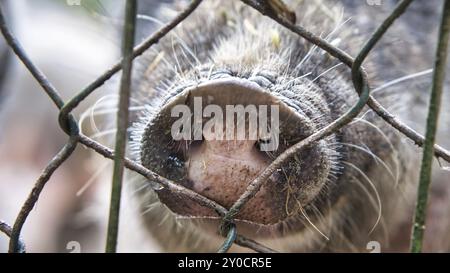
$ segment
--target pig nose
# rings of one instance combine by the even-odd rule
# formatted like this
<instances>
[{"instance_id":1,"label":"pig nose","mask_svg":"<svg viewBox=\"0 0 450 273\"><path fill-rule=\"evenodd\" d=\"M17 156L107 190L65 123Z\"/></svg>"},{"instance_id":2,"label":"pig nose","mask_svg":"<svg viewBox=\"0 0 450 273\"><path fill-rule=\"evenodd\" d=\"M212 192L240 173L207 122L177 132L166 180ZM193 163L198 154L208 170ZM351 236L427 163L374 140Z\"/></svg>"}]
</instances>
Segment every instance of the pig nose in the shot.
<instances>
[{"instance_id":1,"label":"pig nose","mask_svg":"<svg viewBox=\"0 0 450 273\"><path fill-rule=\"evenodd\" d=\"M208 81L185 89L173 97L167 98L159 110L148 121L142 135L141 144L141 161L143 165L211 199L228 208L244 193L248 185L272 162L274 158L290 146L313 132L310 119L298 108L288 106L289 100L248 80L239 78L228 78ZM311 191L312 185L318 185L325 179L313 169L324 166L326 154L320 144L305 149L288 164L273 174L254 197L245 205L237 217L241 220L264 225L272 225L285 220L298 205L309 201L307 196L302 194L304 188ZM160 201L175 213L184 216L209 217L217 215L209 209L162 189L157 191ZM249 123L256 120L257 127Z\"/></svg>"}]
</instances>

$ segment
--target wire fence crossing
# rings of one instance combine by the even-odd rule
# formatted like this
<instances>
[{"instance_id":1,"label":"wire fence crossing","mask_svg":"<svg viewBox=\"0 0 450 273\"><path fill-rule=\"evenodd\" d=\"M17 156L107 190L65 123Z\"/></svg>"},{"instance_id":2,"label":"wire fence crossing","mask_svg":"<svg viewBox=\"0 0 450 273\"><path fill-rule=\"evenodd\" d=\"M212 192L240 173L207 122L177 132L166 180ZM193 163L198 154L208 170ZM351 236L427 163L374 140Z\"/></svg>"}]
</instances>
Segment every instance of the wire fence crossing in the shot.
<instances>
[{"instance_id":1,"label":"wire fence crossing","mask_svg":"<svg viewBox=\"0 0 450 273\"><path fill-rule=\"evenodd\" d=\"M111 198L106 252L116 252L122 179L124 167L131 170L152 181L158 183L173 194L182 195L202 205L212 209L223 219L219 233L225 237L223 244L218 247L218 252L227 252L235 244L260 252L274 252L276 251L239 234L235 224L234 219L246 203L253 198L268 178L301 149L337 131L352 121L362 110L367 105L390 125L424 149L420 175L416 210L411 241L411 252L421 252L425 224L426 206L431 178L432 161L435 156L450 163L450 152L435 143L435 135L444 81L448 42L450 30L450 1L444 0L443 13L438 40L428 118L425 138L386 110L370 93L367 74L362 66L367 56L397 18L405 12L413 0L404 0L398 3L392 12L374 32L355 58L299 25L295 23L295 14L280 0L240 0L245 4L290 30L311 43L321 48L340 61L351 70L353 84L359 99L346 113L325 127L289 148L277 158L256 178L250 183L245 191L229 209L208 198L155 173L136 162L125 157L126 131L128 124L128 105L130 97L130 76L134 59L142 54L193 13L203 0L194 0L170 22L163 26L140 44L133 48L137 0L127 0L123 39L123 58L68 101L63 101L58 91L27 55L5 21L4 15L0 6L0 29L7 43L60 111L58 120L61 128L68 136L67 143L48 164L39 177L19 213L12 227L6 223L0 221L0 230L6 235L10 237L9 252L25 252L25 245L20 236L27 218L37 202L42 191L54 173L71 155L79 144L91 149L106 158L114 160L113 190ZM71 113L79 104L114 75L123 69L121 86L115 151L82 134L74 117Z\"/></svg>"}]
</instances>

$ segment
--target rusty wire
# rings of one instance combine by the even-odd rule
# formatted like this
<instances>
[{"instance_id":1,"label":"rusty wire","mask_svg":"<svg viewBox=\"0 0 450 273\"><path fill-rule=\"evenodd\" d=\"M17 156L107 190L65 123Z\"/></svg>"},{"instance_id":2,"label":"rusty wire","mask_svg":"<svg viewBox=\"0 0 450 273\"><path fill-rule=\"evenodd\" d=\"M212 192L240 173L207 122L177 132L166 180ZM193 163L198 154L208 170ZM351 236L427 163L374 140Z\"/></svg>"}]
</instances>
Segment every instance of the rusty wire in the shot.
<instances>
[{"instance_id":1,"label":"rusty wire","mask_svg":"<svg viewBox=\"0 0 450 273\"><path fill-rule=\"evenodd\" d=\"M433 151L433 146L435 141L442 95L444 86L445 74L445 70L447 62L448 46L450 34L450 1L444 1L443 14L440 27L438 43L436 51L433 80L430 99L426 130L426 138L424 148L419 180L418 194L411 243L411 252L421 252L423 243L423 239L425 228L426 211L429 187L431 182Z\"/></svg>"},{"instance_id":2,"label":"rusty wire","mask_svg":"<svg viewBox=\"0 0 450 273\"><path fill-rule=\"evenodd\" d=\"M280 0L240 0L245 4L253 8L262 14L269 17L311 43L316 45L349 67L352 72L352 78L355 89L359 96L358 102L342 116L337 119L324 128L289 148L277 158L253 181L249 185L246 190L228 210L216 202L157 174L136 162L125 157L106 147L88 137L81 134L75 119L71 113L79 104L114 75L122 69L131 70L132 60L143 53L167 34L194 12L203 0L194 0L171 21L162 27L133 50L129 49L123 59L119 61L68 101L64 102L57 91L42 72L35 66L6 24L3 13L0 6L0 29L7 43L41 86L60 111L58 120L62 130L68 134L70 140L49 163L36 182L29 196L25 202L12 228L5 223L0 223L1 230L10 237L10 245L9 252L25 252L24 244L20 239L21 230L29 214L38 200L39 196L55 170L71 155L79 143L93 150L107 158L115 161L121 171L125 167L140 174L146 178L159 184L174 194L180 194L202 205L214 210L223 220L219 233L226 237L218 252L226 252L235 244L260 252L276 252L271 249L239 234L233 220L242 208L258 191L271 174L291 157L301 149L335 132L353 120L360 112L367 105L388 123L406 136L419 146L428 145L428 151L434 152L435 157L440 158L450 162L450 152L435 144L434 140L419 134L390 113L377 101L370 94L367 75L362 67L362 63L393 22L407 9L412 0L405 0L401 1L365 44L355 59L348 54L300 26L295 24L295 14ZM117 115L124 117L129 110L125 103L121 103ZM116 193L118 198L112 199L111 206L118 206L113 202L120 202L120 188ZM109 238L117 241L117 230L108 233ZM122 81L122 88L130 89L130 81ZM443 76L444 66L436 66L435 73L440 72ZM428 164L432 161L432 156L423 161ZM135 10L130 12L133 20L136 16ZM114 252L116 247L110 247L108 251ZM440 103L440 98L435 98L435 103ZM135 2L135 0L130 0L126 2ZM427 195L427 188L423 194ZM425 210L418 212L425 214ZM118 217L114 222L118 224ZM130 16L126 22L130 22Z\"/></svg>"},{"instance_id":3,"label":"rusty wire","mask_svg":"<svg viewBox=\"0 0 450 273\"><path fill-rule=\"evenodd\" d=\"M7 236L11 238L13 228L6 223L7 222L0 221L0 231L6 235ZM20 253L24 253L26 252L26 248L24 243L20 238L16 241L18 241L18 245L17 252Z\"/></svg>"},{"instance_id":4,"label":"rusty wire","mask_svg":"<svg viewBox=\"0 0 450 273\"><path fill-rule=\"evenodd\" d=\"M127 109L124 111L119 111L117 117L117 127L112 184L112 188L110 206L107 235L106 252L116 252L119 226L120 206L124 167L124 160L126 152L127 136L127 129L129 122L129 109L131 93L132 72L133 60L133 50L135 39L136 24L137 4L137 0L129 0L126 3L125 11L126 9L125 24L123 30L123 64L122 62L123 71L120 85L119 98L119 109Z\"/></svg>"}]
</instances>

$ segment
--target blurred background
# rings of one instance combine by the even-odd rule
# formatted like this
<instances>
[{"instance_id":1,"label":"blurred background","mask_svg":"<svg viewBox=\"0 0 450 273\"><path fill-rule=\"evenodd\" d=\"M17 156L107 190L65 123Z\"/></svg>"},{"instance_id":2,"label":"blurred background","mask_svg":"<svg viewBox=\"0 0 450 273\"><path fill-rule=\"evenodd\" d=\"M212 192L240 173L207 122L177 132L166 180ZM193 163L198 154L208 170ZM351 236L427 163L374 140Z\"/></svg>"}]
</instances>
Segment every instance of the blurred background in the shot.
<instances>
[{"instance_id":1,"label":"blurred background","mask_svg":"<svg viewBox=\"0 0 450 273\"><path fill-rule=\"evenodd\" d=\"M64 100L68 100L120 59L122 25L125 0L0 0L0 4L9 25L30 58L44 73L60 93ZM30 192L37 178L48 163L69 139L59 127L57 120L58 112L55 106L25 68L6 46L2 36L0 42L0 220L12 225L24 201ZM79 145L74 153L55 173L48 183L24 226L22 234L28 252L70 252L79 247L81 252L100 252L104 250L106 224L108 215L111 175L111 162ZM112 144L110 136L95 135L100 127L89 116L91 107L96 106L98 111L116 102L117 83L120 75L116 75L81 104L74 112L77 118L83 120L81 126L84 133L107 145ZM127 235L126 242L120 243L122 251L157 251L153 243L133 232ZM140 0L139 14L153 15L156 9L168 2L159 0ZM138 20L137 43L152 33L158 25L144 20ZM131 229L136 217L127 216L133 208L123 197L121 225ZM7 252L8 239L2 234L0 238L0 252Z\"/></svg>"},{"instance_id":2,"label":"blurred background","mask_svg":"<svg viewBox=\"0 0 450 273\"><path fill-rule=\"evenodd\" d=\"M41 69L60 92L63 98L67 100L118 60L120 51L120 25L115 25L120 19L120 1L89 1L81 1L81 5L68 5L72 1L40 0L2 0L1 5L9 24L31 59ZM58 128L56 109L41 88L15 56L8 54L2 37L0 41L0 160L0 218L7 223L13 223L34 182L48 162L67 141L67 136ZM69 241L79 241L85 251L94 251L104 238L93 236L100 229L95 213L89 213L89 208L102 206L88 203L96 200L91 196L96 184L77 197L77 193L92 176L98 166L90 162L93 155L83 148L79 147L73 156L52 177L24 227L23 237L27 244L27 250L31 252L67 252L66 247ZM100 89L75 112L78 115L115 83L110 83ZM0 238L0 252L6 252L8 243L3 234ZM82 234L82 238L73 238L74 234Z\"/></svg>"}]
</instances>

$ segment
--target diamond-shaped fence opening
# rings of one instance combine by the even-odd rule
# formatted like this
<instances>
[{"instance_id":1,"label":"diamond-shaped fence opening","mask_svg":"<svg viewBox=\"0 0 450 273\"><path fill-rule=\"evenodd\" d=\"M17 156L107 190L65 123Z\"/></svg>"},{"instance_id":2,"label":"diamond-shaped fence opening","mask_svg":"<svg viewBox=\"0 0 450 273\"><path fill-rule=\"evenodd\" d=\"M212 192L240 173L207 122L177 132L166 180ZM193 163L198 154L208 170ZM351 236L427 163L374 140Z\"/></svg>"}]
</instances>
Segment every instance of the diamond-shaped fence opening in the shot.
<instances>
[{"instance_id":1,"label":"diamond-shaped fence opening","mask_svg":"<svg viewBox=\"0 0 450 273\"><path fill-rule=\"evenodd\" d=\"M450 1L445 1L438 40L430 104L425 136L420 135L390 113L376 100L371 96L367 75L362 64L373 48L396 19L408 8L413 0L404 0L398 3L392 12L382 23L364 45L355 58L299 25L295 24L295 14L280 0L242 0L242 2L285 27L311 43L321 48L344 64L351 70L354 87L360 99L346 113L325 127L289 148L277 158L256 178L248 186L246 190L229 209L146 168L136 162L125 158L126 130L128 123L128 113L130 94L131 71L134 58L142 54L170 32L197 9L203 0L194 0L171 21L163 26L140 44L133 48L137 0L127 0L124 32L123 37L123 58L68 101L63 101L58 91L27 55L25 51L6 24L3 12L0 9L0 29L6 41L59 110L59 123L61 128L69 137L67 143L48 164L35 184L12 227L6 223L0 222L0 230L10 237L9 252L25 252L25 244L20 238L21 230L44 188L54 172L68 159L79 144L91 149L101 155L114 161L113 180L106 251L116 252L119 208L123 171L124 167L138 173L149 180L154 181L173 193L184 196L212 209L223 219L220 232L225 238L222 246L218 247L218 252L227 252L234 243L258 252L273 252L275 251L252 240L240 235L234 223L234 219L241 209L258 191L267 179L291 157L302 148L335 132L352 121L360 112L367 105L387 123L424 149L419 184L419 189L411 247L411 251L420 253L422 246L428 190L431 178L431 164L434 156L450 162L450 152L435 144L435 135L443 85L448 41L450 29ZM123 70L120 92L115 151L111 150L92 139L81 134L76 120L71 113L79 104L120 70ZM75 5L78 1L69 1ZM375 5L378 1L369 1Z\"/></svg>"}]
</instances>

